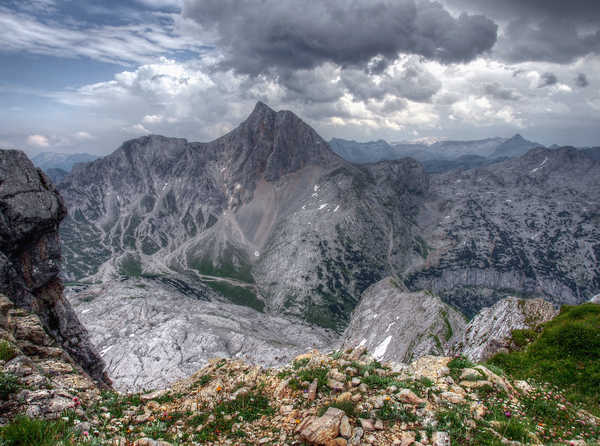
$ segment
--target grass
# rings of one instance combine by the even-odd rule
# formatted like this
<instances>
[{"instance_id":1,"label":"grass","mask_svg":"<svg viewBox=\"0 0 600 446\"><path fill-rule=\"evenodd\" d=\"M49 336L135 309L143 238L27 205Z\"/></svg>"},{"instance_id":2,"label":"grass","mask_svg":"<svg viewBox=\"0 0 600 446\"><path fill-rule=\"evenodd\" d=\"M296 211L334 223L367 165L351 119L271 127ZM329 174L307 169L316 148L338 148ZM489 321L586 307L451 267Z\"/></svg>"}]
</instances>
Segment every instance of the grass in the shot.
<instances>
[{"instance_id":1,"label":"grass","mask_svg":"<svg viewBox=\"0 0 600 446\"><path fill-rule=\"evenodd\" d=\"M341 410L349 417L356 417L356 408L354 404L350 399L345 401L336 401L321 407L318 412L319 417L323 415L330 407L333 407Z\"/></svg>"},{"instance_id":2,"label":"grass","mask_svg":"<svg viewBox=\"0 0 600 446\"><path fill-rule=\"evenodd\" d=\"M323 391L328 389L327 385L329 369L325 367L312 367L298 370L297 377L292 378L288 383L289 387L295 390L302 390L302 382L307 382L312 383L316 378L318 383L317 387L318 391Z\"/></svg>"},{"instance_id":3,"label":"grass","mask_svg":"<svg viewBox=\"0 0 600 446\"><path fill-rule=\"evenodd\" d=\"M4 446L57 446L61 444L73 444L75 435L69 422L63 420L51 421L46 421L22 416L18 416L11 423L4 427L0 428L0 443Z\"/></svg>"},{"instance_id":4,"label":"grass","mask_svg":"<svg viewBox=\"0 0 600 446\"><path fill-rule=\"evenodd\" d=\"M12 359L17 356L17 351L15 347L9 342L5 340L0 340L0 360L6 361L10 361Z\"/></svg>"},{"instance_id":5,"label":"grass","mask_svg":"<svg viewBox=\"0 0 600 446\"><path fill-rule=\"evenodd\" d=\"M391 402L386 400L384 403L383 407L377 410L377 417L384 421L405 422L413 423L417 421L418 417L412 412L403 407Z\"/></svg>"},{"instance_id":6,"label":"grass","mask_svg":"<svg viewBox=\"0 0 600 446\"><path fill-rule=\"evenodd\" d=\"M520 351L498 354L491 359L490 363L500 367L508 374L517 379L534 379L541 382L547 382L564 390L568 399L582 404L596 415L600 415L600 304L585 304L578 306L563 306L559 315L544 326L542 331L535 340Z\"/></svg>"},{"instance_id":7,"label":"grass","mask_svg":"<svg viewBox=\"0 0 600 446\"><path fill-rule=\"evenodd\" d=\"M216 441L220 434L237 436L239 437L244 432L232 432L232 427L234 423L242 421L247 422L252 422L264 415L270 416L275 413L274 409L270 407L269 401L266 395L259 392L252 392L247 394L238 396L235 400L222 402L215 407L212 413L214 417L214 421L208 422L195 436L195 441L203 442L210 441Z\"/></svg>"},{"instance_id":8,"label":"grass","mask_svg":"<svg viewBox=\"0 0 600 446\"><path fill-rule=\"evenodd\" d=\"M18 379L15 375L8 373L0 372L0 400L7 400L10 395L17 392L21 387Z\"/></svg>"},{"instance_id":9,"label":"grass","mask_svg":"<svg viewBox=\"0 0 600 446\"><path fill-rule=\"evenodd\" d=\"M233 303L237 305L246 306L254 309L260 312L264 312L264 302L257 298L255 293L247 288L233 285L225 282L217 281L205 281L204 283L209 286L214 290L221 294Z\"/></svg>"},{"instance_id":10,"label":"grass","mask_svg":"<svg viewBox=\"0 0 600 446\"><path fill-rule=\"evenodd\" d=\"M471 368L475 367L475 364L466 358L462 356L453 359L448 363L448 367L450 371L450 376L456 381L458 381L463 369L467 368Z\"/></svg>"}]
</instances>

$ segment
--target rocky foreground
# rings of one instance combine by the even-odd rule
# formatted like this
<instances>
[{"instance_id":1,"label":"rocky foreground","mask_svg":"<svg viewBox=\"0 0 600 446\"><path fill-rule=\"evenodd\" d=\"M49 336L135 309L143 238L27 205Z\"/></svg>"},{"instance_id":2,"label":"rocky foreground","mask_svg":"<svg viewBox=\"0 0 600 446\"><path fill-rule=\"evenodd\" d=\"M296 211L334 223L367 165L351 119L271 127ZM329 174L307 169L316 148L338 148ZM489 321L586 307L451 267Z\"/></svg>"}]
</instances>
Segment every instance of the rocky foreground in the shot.
<instances>
[{"instance_id":1,"label":"rocky foreground","mask_svg":"<svg viewBox=\"0 0 600 446\"><path fill-rule=\"evenodd\" d=\"M600 419L570 403L559 391L530 382L510 380L491 366L476 365L463 358L426 356L409 365L377 362L362 348L324 354L316 351L298 356L290 366L278 369L265 369L237 360L216 359L192 376L160 391L125 395L99 389L60 350L47 346L31 352L32 340L25 339L40 330L35 318L5 304L3 314L28 319L31 330L11 337L9 325L2 332L3 352L11 348L12 358L2 361L2 390L1 413L22 413L46 419L57 442L44 444L67 444L135 446L196 445L408 445L495 444L596 444L600 437ZM52 343L41 332L36 344ZM28 419L16 418L12 424L26 423ZM6 388L7 377L12 384Z\"/></svg>"}]
</instances>

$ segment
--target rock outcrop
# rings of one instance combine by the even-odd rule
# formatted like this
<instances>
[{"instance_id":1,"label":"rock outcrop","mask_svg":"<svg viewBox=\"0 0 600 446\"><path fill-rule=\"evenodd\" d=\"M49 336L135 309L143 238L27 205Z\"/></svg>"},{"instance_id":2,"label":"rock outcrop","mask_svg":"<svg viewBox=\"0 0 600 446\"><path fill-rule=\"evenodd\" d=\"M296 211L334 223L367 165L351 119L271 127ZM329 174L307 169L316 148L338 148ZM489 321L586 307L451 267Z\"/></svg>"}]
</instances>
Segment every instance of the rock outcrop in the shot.
<instances>
[{"instance_id":1,"label":"rock outcrop","mask_svg":"<svg viewBox=\"0 0 600 446\"><path fill-rule=\"evenodd\" d=\"M541 299L521 299L514 297L510 297L497 302L494 306L482 309L466 327L463 338L453 346L452 351L456 354L461 354L476 362L485 361L498 352L508 352L512 344L512 330L534 329L539 325L550 320L556 316L559 312L552 304Z\"/></svg>"},{"instance_id":2,"label":"rock outcrop","mask_svg":"<svg viewBox=\"0 0 600 446\"><path fill-rule=\"evenodd\" d=\"M0 348L2 355L0 366L1 393L0 398L0 426L16 415L21 414L36 418L53 419L60 418L65 410L74 410L84 415L79 406L83 404L91 404L99 399L101 388L46 331L37 315L16 306L5 296L0 294Z\"/></svg>"},{"instance_id":3,"label":"rock outcrop","mask_svg":"<svg viewBox=\"0 0 600 446\"><path fill-rule=\"evenodd\" d=\"M58 230L59 224L67 213L62 199L46 175L34 166L23 152L0 150L0 293L4 294L18 307L36 314L45 330L94 378L101 381L107 379L104 373L104 364L89 341L88 334L77 318L69 303L63 296L63 286L59 277L61 258L61 251Z\"/></svg>"},{"instance_id":4,"label":"rock outcrop","mask_svg":"<svg viewBox=\"0 0 600 446\"><path fill-rule=\"evenodd\" d=\"M402 362L409 362L422 356L432 354L443 355L451 345L461 339L464 333L466 322L465 317L428 291L410 292L395 278L388 277L372 286L363 293L359 306L354 310L350 323L345 333L344 347L364 346L379 360Z\"/></svg>"}]
</instances>

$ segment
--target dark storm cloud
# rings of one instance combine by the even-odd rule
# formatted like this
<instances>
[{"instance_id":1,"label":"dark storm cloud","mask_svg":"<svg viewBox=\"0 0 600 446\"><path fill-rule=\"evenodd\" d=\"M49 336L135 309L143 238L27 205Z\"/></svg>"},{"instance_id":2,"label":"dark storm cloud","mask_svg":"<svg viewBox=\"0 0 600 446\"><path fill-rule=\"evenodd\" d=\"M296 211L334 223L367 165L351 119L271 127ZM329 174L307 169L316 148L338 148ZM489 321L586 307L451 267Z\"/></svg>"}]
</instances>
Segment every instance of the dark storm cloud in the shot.
<instances>
[{"instance_id":1,"label":"dark storm cloud","mask_svg":"<svg viewBox=\"0 0 600 446\"><path fill-rule=\"evenodd\" d=\"M573 20L582 23L596 23L600 18L600 2L593 0L477 0L443 0L448 6L453 6L461 10L477 12L492 16L494 18L511 20L515 17L536 18L551 18L563 20Z\"/></svg>"},{"instance_id":2,"label":"dark storm cloud","mask_svg":"<svg viewBox=\"0 0 600 446\"><path fill-rule=\"evenodd\" d=\"M561 63L569 63L579 57L589 54L600 54L600 1L596 0L482 0L444 0L449 7L476 13L481 13L494 19L507 22L502 36L495 48L496 54L509 62L542 61Z\"/></svg>"},{"instance_id":3,"label":"dark storm cloud","mask_svg":"<svg viewBox=\"0 0 600 446\"><path fill-rule=\"evenodd\" d=\"M484 85L484 94L491 97L502 100L509 100L513 101L519 99L519 95L513 90L508 88L502 87L499 83L494 83Z\"/></svg>"},{"instance_id":4,"label":"dark storm cloud","mask_svg":"<svg viewBox=\"0 0 600 446\"><path fill-rule=\"evenodd\" d=\"M461 14L454 18L441 4L427 0L327 0L306 0L301 2L294 0L184 0L184 16L194 20L204 28L216 34L217 44L226 54L225 66L240 72L254 75L267 72L314 68L328 61L341 66L366 67L372 59L380 56L375 71L381 70L387 62L395 60L399 53L414 54L446 63L470 61L491 48L496 42L497 24L482 15Z\"/></svg>"},{"instance_id":5,"label":"dark storm cloud","mask_svg":"<svg viewBox=\"0 0 600 446\"><path fill-rule=\"evenodd\" d=\"M589 84L589 82L586 75L583 73L579 73L576 78L575 81L576 86L583 88L587 87Z\"/></svg>"},{"instance_id":6,"label":"dark storm cloud","mask_svg":"<svg viewBox=\"0 0 600 446\"><path fill-rule=\"evenodd\" d=\"M558 79L555 74L554 74L550 72L546 72L541 75L540 83L537 88L541 88L554 85L558 83Z\"/></svg>"}]
</instances>

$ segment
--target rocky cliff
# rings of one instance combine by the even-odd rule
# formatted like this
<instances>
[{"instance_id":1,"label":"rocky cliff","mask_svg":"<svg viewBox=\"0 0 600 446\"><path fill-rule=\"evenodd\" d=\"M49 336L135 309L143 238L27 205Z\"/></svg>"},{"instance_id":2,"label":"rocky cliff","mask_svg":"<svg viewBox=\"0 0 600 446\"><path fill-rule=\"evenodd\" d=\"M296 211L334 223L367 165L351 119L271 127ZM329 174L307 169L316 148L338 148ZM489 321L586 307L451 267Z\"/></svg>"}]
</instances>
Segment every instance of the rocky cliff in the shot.
<instances>
[{"instance_id":1,"label":"rocky cliff","mask_svg":"<svg viewBox=\"0 0 600 446\"><path fill-rule=\"evenodd\" d=\"M36 314L45 330L92 376L99 380L105 380L104 364L89 341L88 333L78 320L68 301L63 296L63 288L60 276L61 252L58 231L59 224L67 213L62 199L46 175L34 167L23 152L0 150L0 293L4 294L18 307Z\"/></svg>"},{"instance_id":2,"label":"rocky cliff","mask_svg":"<svg viewBox=\"0 0 600 446\"><path fill-rule=\"evenodd\" d=\"M507 352L520 346L513 345L513 330L534 330L540 325L552 319L558 314L558 310L550 303L540 299L521 299L510 297L497 302L494 306L482 309L469 323L463 333L462 339L455 343L451 350L454 354L466 356L470 360L477 362L486 361L495 354L501 352Z\"/></svg>"},{"instance_id":3,"label":"rocky cliff","mask_svg":"<svg viewBox=\"0 0 600 446\"><path fill-rule=\"evenodd\" d=\"M414 359L433 354L442 355L448 351L450 346L462 338L466 323L464 316L427 291L410 293L396 278L386 278L367 289L363 294L359 305L354 311L345 335L344 346L349 347L361 346L366 348L379 360L393 361L409 363Z\"/></svg>"},{"instance_id":4,"label":"rocky cliff","mask_svg":"<svg viewBox=\"0 0 600 446\"><path fill-rule=\"evenodd\" d=\"M562 148L557 150L535 149L520 158L482 168L432 176L430 193L419 215L418 224L423 229L424 254L422 263L415 264L405 274L405 283L412 290L429 289L470 316L506 296L543 297L555 303L577 304L588 300L600 290L600 183L596 180L600 175L600 164L574 148Z\"/></svg>"}]
</instances>

